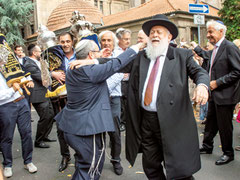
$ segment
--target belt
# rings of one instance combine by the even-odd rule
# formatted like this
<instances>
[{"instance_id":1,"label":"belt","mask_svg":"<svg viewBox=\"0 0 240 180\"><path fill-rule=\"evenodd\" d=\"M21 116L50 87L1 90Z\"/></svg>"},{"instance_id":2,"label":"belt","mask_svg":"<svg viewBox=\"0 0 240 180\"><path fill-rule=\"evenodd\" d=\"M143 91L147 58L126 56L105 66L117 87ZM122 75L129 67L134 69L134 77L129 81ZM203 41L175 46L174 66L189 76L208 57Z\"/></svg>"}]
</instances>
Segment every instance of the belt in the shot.
<instances>
[{"instance_id":1,"label":"belt","mask_svg":"<svg viewBox=\"0 0 240 180\"><path fill-rule=\"evenodd\" d=\"M15 103L20 101L26 97L23 95L13 101L11 102Z\"/></svg>"}]
</instances>

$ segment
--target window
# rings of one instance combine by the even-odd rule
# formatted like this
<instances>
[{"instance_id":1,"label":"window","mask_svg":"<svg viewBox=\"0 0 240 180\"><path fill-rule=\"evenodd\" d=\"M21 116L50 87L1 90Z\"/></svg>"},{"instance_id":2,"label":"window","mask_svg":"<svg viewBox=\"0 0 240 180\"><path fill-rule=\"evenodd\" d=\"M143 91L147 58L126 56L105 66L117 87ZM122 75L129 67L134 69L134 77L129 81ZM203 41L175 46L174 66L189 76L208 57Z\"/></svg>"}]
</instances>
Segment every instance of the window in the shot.
<instances>
[{"instance_id":1,"label":"window","mask_svg":"<svg viewBox=\"0 0 240 180\"><path fill-rule=\"evenodd\" d=\"M25 38L25 33L24 28L21 28L21 32L22 38Z\"/></svg>"},{"instance_id":2,"label":"window","mask_svg":"<svg viewBox=\"0 0 240 180\"><path fill-rule=\"evenodd\" d=\"M32 25L30 26L31 30L31 34L34 34L35 30L34 32L34 25Z\"/></svg>"},{"instance_id":3,"label":"window","mask_svg":"<svg viewBox=\"0 0 240 180\"><path fill-rule=\"evenodd\" d=\"M103 1L100 1L100 11L103 12Z\"/></svg>"},{"instance_id":4,"label":"window","mask_svg":"<svg viewBox=\"0 0 240 180\"><path fill-rule=\"evenodd\" d=\"M198 41L198 28L196 27L191 27L191 41L199 42Z\"/></svg>"},{"instance_id":5,"label":"window","mask_svg":"<svg viewBox=\"0 0 240 180\"><path fill-rule=\"evenodd\" d=\"M94 0L94 6L98 7L98 0Z\"/></svg>"}]
</instances>

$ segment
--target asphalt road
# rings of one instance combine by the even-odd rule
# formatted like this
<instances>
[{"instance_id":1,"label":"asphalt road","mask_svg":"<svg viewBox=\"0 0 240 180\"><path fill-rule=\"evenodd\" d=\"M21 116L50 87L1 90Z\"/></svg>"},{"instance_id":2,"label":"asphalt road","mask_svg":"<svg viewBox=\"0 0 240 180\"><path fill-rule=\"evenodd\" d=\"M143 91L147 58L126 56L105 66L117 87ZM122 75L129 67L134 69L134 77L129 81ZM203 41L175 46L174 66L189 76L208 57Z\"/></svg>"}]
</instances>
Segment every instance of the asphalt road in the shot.
<instances>
[{"instance_id":1,"label":"asphalt road","mask_svg":"<svg viewBox=\"0 0 240 180\"><path fill-rule=\"evenodd\" d=\"M21 155L21 146L19 134L16 127L14 141L12 149L13 155L13 176L8 179L17 180L70 180L72 175L74 171L74 159L73 155L75 151L71 150L72 159L68 168L63 172L58 172L58 166L61 160L58 142L54 142L48 143L51 147L47 149L34 148L33 157L33 162L38 168L38 172L34 174L29 174L23 167L23 163ZM215 162L222 154L221 149L221 145L219 139L218 134L215 140L215 147L212 155L201 155L202 169L194 175L196 180L240 180L240 152L235 151L235 160L226 165L220 166L216 166ZM107 155L106 153L104 168L101 177L102 180L118 180L122 179L127 180L147 180L147 179L142 169L141 158L141 153L138 157L134 167L130 167L129 163L125 160L125 134L123 131L122 136L122 145L123 143L121 159L122 157L122 164L124 171L122 175L118 176L114 174L113 169L108 157L110 153L109 147L107 146ZM234 120L234 146L240 144L240 124L237 124ZM34 121L32 124L33 136L33 140L34 140L38 118L37 114L33 109L32 114L32 118ZM199 137L201 143L203 136L202 133L204 127L198 121L198 125ZM56 131L56 127L54 123L54 127L51 133L51 138L57 139ZM2 161L2 156L0 156L0 160ZM107 137L107 144L109 139Z\"/></svg>"}]
</instances>

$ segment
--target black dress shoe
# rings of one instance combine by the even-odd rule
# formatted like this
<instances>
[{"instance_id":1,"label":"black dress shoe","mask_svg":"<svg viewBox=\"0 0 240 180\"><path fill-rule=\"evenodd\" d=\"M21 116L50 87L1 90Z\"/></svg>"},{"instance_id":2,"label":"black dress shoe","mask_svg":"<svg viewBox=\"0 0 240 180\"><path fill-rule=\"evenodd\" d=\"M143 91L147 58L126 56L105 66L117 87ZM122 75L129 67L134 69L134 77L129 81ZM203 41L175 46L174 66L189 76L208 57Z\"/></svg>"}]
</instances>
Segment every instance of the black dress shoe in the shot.
<instances>
[{"instance_id":1,"label":"black dress shoe","mask_svg":"<svg viewBox=\"0 0 240 180\"><path fill-rule=\"evenodd\" d=\"M219 158L221 159L219 159L214 163L217 165L221 165L229 163L229 162L234 160L234 157L225 155L223 155Z\"/></svg>"},{"instance_id":2,"label":"black dress shoe","mask_svg":"<svg viewBox=\"0 0 240 180\"><path fill-rule=\"evenodd\" d=\"M200 150L200 154L212 154L212 149L208 149L204 147L201 147Z\"/></svg>"},{"instance_id":3,"label":"black dress shoe","mask_svg":"<svg viewBox=\"0 0 240 180\"><path fill-rule=\"evenodd\" d=\"M120 162L113 162L112 165L113 163L113 167L115 174L120 175L123 173L123 167L122 167Z\"/></svg>"},{"instance_id":4,"label":"black dress shoe","mask_svg":"<svg viewBox=\"0 0 240 180\"><path fill-rule=\"evenodd\" d=\"M50 146L44 142L36 143L35 141L35 147L40 148L50 148Z\"/></svg>"},{"instance_id":5,"label":"black dress shoe","mask_svg":"<svg viewBox=\"0 0 240 180\"><path fill-rule=\"evenodd\" d=\"M69 157L62 157L62 160L59 166L59 172L61 172L67 168L68 166L68 162L72 159Z\"/></svg>"},{"instance_id":6,"label":"black dress shoe","mask_svg":"<svg viewBox=\"0 0 240 180\"><path fill-rule=\"evenodd\" d=\"M125 131L126 127L125 129L125 124L121 124L120 127L120 132L121 132Z\"/></svg>"},{"instance_id":7,"label":"black dress shoe","mask_svg":"<svg viewBox=\"0 0 240 180\"><path fill-rule=\"evenodd\" d=\"M44 137L43 141L48 142L56 142L58 140L54 139L50 139L49 137L45 138Z\"/></svg>"}]
</instances>

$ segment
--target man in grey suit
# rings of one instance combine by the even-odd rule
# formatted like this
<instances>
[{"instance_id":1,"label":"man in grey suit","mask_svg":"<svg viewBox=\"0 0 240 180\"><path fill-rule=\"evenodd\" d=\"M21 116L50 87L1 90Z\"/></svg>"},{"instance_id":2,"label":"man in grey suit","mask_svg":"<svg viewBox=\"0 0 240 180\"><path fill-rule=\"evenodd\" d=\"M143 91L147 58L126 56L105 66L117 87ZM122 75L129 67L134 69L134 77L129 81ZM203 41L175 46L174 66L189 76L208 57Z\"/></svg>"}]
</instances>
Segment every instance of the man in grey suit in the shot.
<instances>
[{"instance_id":1,"label":"man in grey suit","mask_svg":"<svg viewBox=\"0 0 240 180\"><path fill-rule=\"evenodd\" d=\"M109 94L106 79L115 73L130 62L135 57L136 52L131 48L117 58L114 58L105 64L80 67L80 68L72 70L67 70L66 77L66 83L68 103L65 107L55 118L60 128L64 133L65 141L76 151L75 160L75 172L73 176L73 180L84 179L99 179L103 166L104 160L105 138L105 132L112 132L115 130L109 100ZM100 52L96 43L90 40L82 40L75 46L76 55L77 59L92 59L100 57ZM132 48L139 50L140 44Z\"/></svg>"},{"instance_id":2,"label":"man in grey suit","mask_svg":"<svg viewBox=\"0 0 240 180\"><path fill-rule=\"evenodd\" d=\"M47 91L47 88L42 85L41 71L40 58L41 54L41 50L39 46L32 44L28 46L29 56L30 57L26 57L26 60L24 66L26 70L26 71L30 72L34 83L34 88L31 90L30 101L32 103L40 118L38 122L36 136L35 143L35 147L42 148L49 148L50 146L43 141L49 141L49 139L48 135L50 134L53 124L53 120L54 114L52 105L50 99L44 97Z\"/></svg>"},{"instance_id":3,"label":"man in grey suit","mask_svg":"<svg viewBox=\"0 0 240 180\"><path fill-rule=\"evenodd\" d=\"M220 21L212 21L207 22L207 37L212 45L214 45L214 49L210 51L206 51L202 50L199 46L195 47L194 51L200 56L204 59L202 66L209 73L210 79L210 85L211 93L209 101L207 118L205 127L203 143L200 149L201 154L212 154L213 149L214 145L214 138L219 130L220 139L222 146L223 155L214 163L217 165L223 165L228 163L234 160L234 151L232 146L233 142L233 124L232 126L233 111L235 106L240 100L240 52L237 46L236 46L231 42L225 39L225 34L227 29L225 25Z\"/></svg>"}]
</instances>

